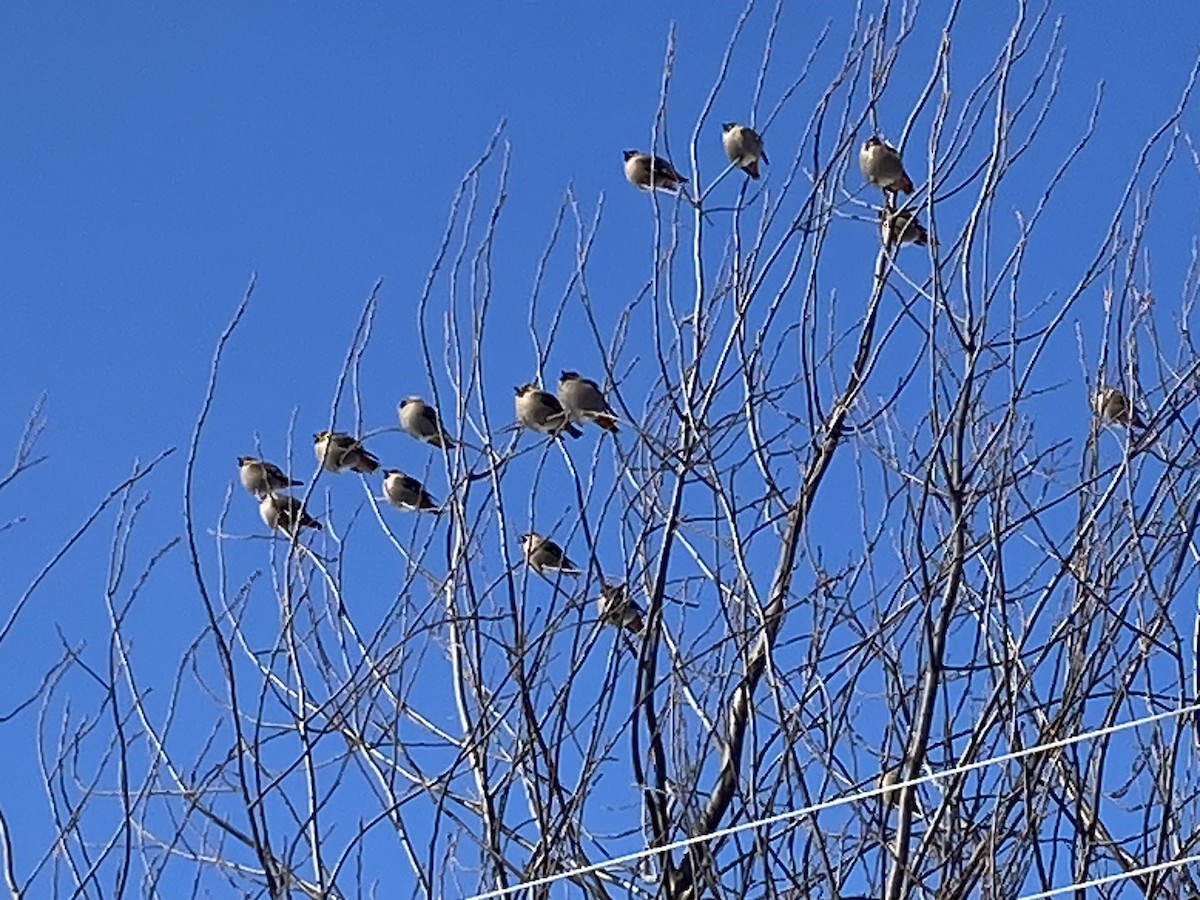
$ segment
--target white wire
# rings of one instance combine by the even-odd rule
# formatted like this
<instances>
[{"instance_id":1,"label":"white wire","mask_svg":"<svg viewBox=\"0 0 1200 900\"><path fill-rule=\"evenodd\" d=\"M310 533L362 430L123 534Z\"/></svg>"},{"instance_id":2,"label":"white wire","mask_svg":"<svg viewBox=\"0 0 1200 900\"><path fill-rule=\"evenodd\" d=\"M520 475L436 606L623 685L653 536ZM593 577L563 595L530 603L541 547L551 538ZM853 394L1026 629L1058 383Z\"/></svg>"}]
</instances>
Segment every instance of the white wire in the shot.
<instances>
[{"instance_id":1,"label":"white wire","mask_svg":"<svg viewBox=\"0 0 1200 900\"><path fill-rule=\"evenodd\" d=\"M1018 900L1039 900L1085 888L1098 886L1116 881L1141 875L1149 874L1162 870L1194 862L1200 862L1200 855L1193 856L1106 876L1085 882L1078 882L1035 894L1025 895Z\"/></svg>"},{"instance_id":2,"label":"white wire","mask_svg":"<svg viewBox=\"0 0 1200 900\"><path fill-rule=\"evenodd\" d=\"M691 845L735 834L739 832L805 816L831 808L926 782L1024 758L1042 752L1059 749L1097 737L1107 736L1127 729L1199 711L1200 703L1101 728L983 760L848 796L839 797L811 806L785 812L679 840L659 847L648 848L624 855L472 896L467 900L489 900L562 880L592 873L666 852L682 849ZM1151 872L1197 859L1191 857L1180 861L1160 864L1143 870L1111 876L1094 883ZM1046 893L1027 896L1019 900L1034 900L1094 884L1090 882L1084 885L1069 885Z\"/></svg>"}]
</instances>

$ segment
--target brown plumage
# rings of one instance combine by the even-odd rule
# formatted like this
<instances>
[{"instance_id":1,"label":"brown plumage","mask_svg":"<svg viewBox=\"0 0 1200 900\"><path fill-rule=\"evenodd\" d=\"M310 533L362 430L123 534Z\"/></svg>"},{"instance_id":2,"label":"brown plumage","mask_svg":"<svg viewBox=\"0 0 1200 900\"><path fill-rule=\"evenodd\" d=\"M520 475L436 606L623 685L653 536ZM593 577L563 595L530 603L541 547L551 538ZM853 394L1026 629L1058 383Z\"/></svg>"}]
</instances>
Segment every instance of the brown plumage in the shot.
<instances>
[{"instance_id":1,"label":"brown plumage","mask_svg":"<svg viewBox=\"0 0 1200 900\"><path fill-rule=\"evenodd\" d=\"M601 585L601 596L597 600L600 621L627 630L633 633L640 633L644 626L642 612L624 585Z\"/></svg>"},{"instance_id":2,"label":"brown plumage","mask_svg":"<svg viewBox=\"0 0 1200 900\"><path fill-rule=\"evenodd\" d=\"M412 511L438 510L438 506L421 482L399 470L392 469L385 472L384 485L384 493L391 504L398 509Z\"/></svg>"},{"instance_id":3,"label":"brown plumage","mask_svg":"<svg viewBox=\"0 0 1200 900\"><path fill-rule=\"evenodd\" d=\"M575 438L580 437L583 432L571 425L566 412L559 401L553 394L537 388L532 382L515 388L515 407L517 418L521 425L537 432L558 436L564 432Z\"/></svg>"},{"instance_id":4,"label":"brown plumage","mask_svg":"<svg viewBox=\"0 0 1200 900\"><path fill-rule=\"evenodd\" d=\"M644 190L660 189L674 191L679 191L689 180L677 172L670 162L662 158L634 150L626 150L624 154L624 170L627 180L632 184Z\"/></svg>"},{"instance_id":5,"label":"brown plumage","mask_svg":"<svg viewBox=\"0 0 1200 900\"><path fill-rule=\"evenodd\" d=\"M1136 408L1125 394L1117 388L1102 386L1097 392L1094 398L1094 410L1101 419L1119 425L1141 429L1146 427Z\"/></svg>"},{"instance_id":6,"label":"brown plumage","mask_svg":"<svg viewBox=\"0 0 1200 900\"><path fill-rule=\"evenodd\" d=\"M260 516L267 527L273 530L278 530L290 535L298 532L307 526L321 531L323 525L310 515L305 509L302 501L290 495L273 492L262 497L259 508Z\"/></svg>"},{"instance_id":7,"label":"brown plumage","mask_svg":"<svg viewBox=\"0 0 1200 900\"><path fill-rule=\"evenodd\" d=\"M418 397L410 396L400 402L398 410L399 420L402 430L417 440L430 444L441 449L452 449L455 445L454 441L441 425L437 411Z\"/></svg>"},{"instance_id":8,"label":"brown plumage","mask_svg":"<svg viewBox=\"0 0 1200 900\"><path fill-rule=\"evenodd\" d=\"M615 414L605 399L599 386L595 381L584 378L574 371L561 371L557 394L557 398L571 422L582 424L591 422L612 433L618 433Z\"/></svg>"},{"instance_id":9,"label":"brown plumage","mask_svg":"<svg viewBox=\"0 0 1200 900\"><path fill-rule=\"evenodd\" d=\"M900 153L877 136L872 136L864 144L860 152L860 169L869 182L886 191L899 192L907 194L913 193L914 186L904 168Z\"/></svg>"},{"instance_id":10,"label":"brown plumage","mask_svg":"<svg viewBox=\"0 0 1200 900\"><path fill-rule=\"evenodd\" d=\"M751 128L731 122L723 123L723 146L729 159L752 178L758 180L760 176L758 161L769 163L763 147L763 143L759 134Z\"/></svg>"},{"instance_id":11,"label":"brown plumage","mask_svg":"<svg viewBox=\"0 0 1200 900\"><path fill-rule=\"evenodd\" d=\"M881 774L879 781L879 787L882 791L880 796L886 807L894 807L898 805L901 792L894 787L902 781L903 769L903 762Z\"/></svg>"},{"instance_id":12,"label":"brown plumage","mask_svg":"<svg viewBox=\"0 0 1200 900\"><path fill-rule=\"evenodd\" d=\"M314 452L317 459L326 470L335 473L350 470L364 474L372 474L380 468L379 460L365 448L359 440L347 434L327 431L323 431L314 435Z\"/></svg>"},{"instance_id":13,"label":"brown plumage","mask_svg":"<svg viewBox=\"0 0 1200 900\"><path fill-rule=\"evenodd\" d=\"M582 570L569 559L558 544L535 533L529 533L521 536L523 550L527 564L539 574L545 576L549 572L557 572L564 575L577 576L582 574Z\"/></svg>"},{"instance_id":14,"label":"brown plumage","mask_svg":"<svg viewBox=\"0 0 1200 900\"><path fill-rule=\"evenodd\" d=\"M244 455L238 458L240 482L245 489L260 499L265 495L273 491L303 484L303 482L291 479L275 464Z\"/></svg>"},{"instance_id":15,"label":"brown plumage","mask_svg":"<svg viewBox=\"0 0 1200 900\"><path fill-rule=\"evenodd\" d=\"M913 243L923 246L928 245L929 241L928 233L924 226L920 223L915 213L907 210L900 209L889 214L887 209L880 210L881 231L883 242L889 246L897 246L906 243Z\"/></svg>"}]
</instances>

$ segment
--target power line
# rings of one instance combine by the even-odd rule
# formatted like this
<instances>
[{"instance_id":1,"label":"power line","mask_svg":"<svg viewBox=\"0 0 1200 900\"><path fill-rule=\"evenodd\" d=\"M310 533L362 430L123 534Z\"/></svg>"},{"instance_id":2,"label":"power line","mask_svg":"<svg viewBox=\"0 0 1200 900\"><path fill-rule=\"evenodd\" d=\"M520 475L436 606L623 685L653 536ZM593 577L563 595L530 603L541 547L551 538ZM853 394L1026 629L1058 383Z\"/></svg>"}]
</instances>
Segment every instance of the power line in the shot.
<instances>
[{"instance_id":1,"label":"power line","mask_svg":"<svg viewBox=\"0 0 1200 900\"><path fill-rule=\"evenodd\" d=\"M1152 873L1162 870L1200 861L1200 855L1192 856L1098 878L1090 881L1074 883L1034 894L1025 895L1017 900L1040 900L1086 888L1094 887L1124 879Z\"/></svg>"},{"instance_id":2,"label":"power line","mask_svg":"<svg viewBox=\"0 0 1200 900\"><path fill-rule=\"evenodd\" d=\"M1200 711L1200 703L1097 729L983 760L951 768L891 785L828 800L812 806L791 810L679 840L659 847L647 848L631 853L472 896L467 900L490 900L531 888L544 886L560 880L577 877L711 840L726 837L746 830L774 824L879 795L934 780L966 773L989 766L1006 763L1040 753L1064 748L1097 737L1102 737L1135 727ZM1119 874L1082 885L1070 885L1044 893L1026 896L1019 900L1037 900L1075 889L1195 861L1200 857L1190 857L1178 861L1165 863L1128 873Z\"/></svg>"}]
</instances>

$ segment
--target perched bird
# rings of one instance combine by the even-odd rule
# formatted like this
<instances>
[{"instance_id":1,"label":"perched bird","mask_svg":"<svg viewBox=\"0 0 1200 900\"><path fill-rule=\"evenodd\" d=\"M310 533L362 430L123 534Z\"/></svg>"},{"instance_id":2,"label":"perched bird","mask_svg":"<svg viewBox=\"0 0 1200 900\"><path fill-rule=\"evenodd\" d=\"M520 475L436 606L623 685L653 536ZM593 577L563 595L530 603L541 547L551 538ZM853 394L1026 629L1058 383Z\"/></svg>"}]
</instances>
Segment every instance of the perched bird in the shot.
<instances>
[{"instance_id":1,"label":"perched bird","mask_svg":"<svg viewBox=\"0 0 1200 900\"><path fill-rule=\"evenodd\" d=\"M603 623L626 629L633 633L640 633L643 628L642 612L627 590L625 586L602 584L600 596L597 601L600 619Z\"/></svg>"},{"instance_id":2,"label":"perched bird","mask_svg":"<svg viewBox=\"0 0 1200 900\"><path fill-rule=\"evenodd\" d=\"M392 469L384 472L384 493L391 504L398 509L411 511L438 510L438 504L434 501L420 481L398 470Z\"/></svg>"},{"instance_id":3,"label":"perched bird","mask_svg":"<svg viewBox=\"0 0 1200 900\"><path fill-rule=\"evenodd\" d=\"M632 184L644 190L664 189L678 192L688 180L677 172L670 162L659 157L633 150L626 150L624 154L624 169L627 180Z\"/></svg>"},{"instance_id":4,"label":"perched bird","mask_svg":"<svg viewBox=\"0 0 1200 900\"><path fill-rule=\"evenodd\" d=\"M860 168L868 181L886 191L899 192L909 194L913 193L914 188L911 180L904 169L900 153L894 148L884 142L877 136L872 136L864 144L860 152Z\"/></svg>"},{"instance_id":5,"label":"perched bird","mask_svg":"<svg viewBox=\"0 0 1200 900\"><path fill-rule=\"evenodd\" d=\"M1116 387L1101 386L1094 397L1094 408L1096 413L1102 420L1127 427L1142 428L1147 427L1128 397Z\"/></svg>"},{"instance_id":6,"label":"perched bird","mask_svg":"<svg viewBox=\"0 0 1200 900\"><path fill-rule=\"evenodd\" d=\"M596 382L582 377L577 372L564 370L561 374L557 392L557 399L566 413L568 420L574 423L584 424L591 422L612 433L618 433L615 415Z\"/></svg>"},{"instance_id":7,"label":"perched bird","mask_svg":"<svg viewBox=\"0 0 1200 900\"><path fill-rule=\"evenodd\" d=\"M569 423L566 411L554 395L539 389L532 382L514 389L516 414L520 424L535 431L557 436L564 431L576 439L581 436L582 432Z\"/></svg>"},{"instance_id":8,"label":"perched bird","mask_svg":"<svg viewBox=\"0 0 1200 900\"><path fill-rule=\"evenodd\" d=\"M903 762L893 767L882 773L879 779L879 788L884 792L879 795L886 807L893 807L898 805L901 792L894 787L903 780Z\"/></svg>"},{"instance_id":9,"label":"perched bird","mask_svg":"<svg viewBox=\"0 0 1200 900\"><path fill-rule=\"evenodd\" d=\"M337 474L348 469L364 474L371 474L380 468L379 460L362 446L360 441L347 434L327 431L323 431L314 435L314 452L317 459L326 470Z\"/></svg>"},{"instance_id":10,"label":"perched bird","mask_svg":"<svg viewBox=\"0 0 1200 900\"><path fill-rule=\"evenodd\" d=\"M311 527L321 531L322 525L305 510L302 501L288 494L270 492L261 497L259 510L261 519L268 528L281 531L289 535L297 533L304 527Z\"/></svg>"},{"instance_id":11,"label":"perched bird","mask_svg":"<svg viewBox=\"0 0 1200 900\"><path fill-rule=\"evenodd\" d=\"M248 456L238 457L240 482L247 491L261 499L265 495L275 490L302 485L303 481L291 480L277 465Z\"/></svg>"},{"instance_id":12,"label":"perched bird","mask_svg":"<svg viewBox=\"0 0 1200 900\"><path fill-rule=\"evenodd\" d=\"M881 233L884 244L888 246L896 246L911 242L923 246L928 245L929 240L928 232L918 219L915 212L900 209L890 213L887 209L880 209Z\"/></svg>"},{"instance_id":13,"label":"perched bird","mask_svg":"<svg viewBox=\"0 0 1200 900\"><path fill-rule=\"evenodd\" d=\"M437 411L417 396L409 396L400 402L398 410L399 420L402 430L417 440L430 444L441 449L450 449L455 446L455 442L441 425Z\"/></svg>"},{"instance_id":14,"label":"perched bird","mask_svg":"<svg viewBox=\"0 0 1200 900\"><path fill-rule=\"evenodd\" d=\"M769 164L760 135L750 127L731 122L722 124L723 134L723 145L726 153L730 160L755 180L760 178L758 160Z\"/></svg>"},{"instance_id":15,"label":"perched bird","mask_svg":"<svg viewBox=\"0 0 1200 900\"><path fill-rule=\"evenodd\" d=\"M546 576L548 572L557 572L563 575L577 576L582 574L582 570L567 557L561 547L551 540L540 536L535 533L528 533L521 537L523 551L527 565L539 574Z\"/></svg>"}]
</instances>

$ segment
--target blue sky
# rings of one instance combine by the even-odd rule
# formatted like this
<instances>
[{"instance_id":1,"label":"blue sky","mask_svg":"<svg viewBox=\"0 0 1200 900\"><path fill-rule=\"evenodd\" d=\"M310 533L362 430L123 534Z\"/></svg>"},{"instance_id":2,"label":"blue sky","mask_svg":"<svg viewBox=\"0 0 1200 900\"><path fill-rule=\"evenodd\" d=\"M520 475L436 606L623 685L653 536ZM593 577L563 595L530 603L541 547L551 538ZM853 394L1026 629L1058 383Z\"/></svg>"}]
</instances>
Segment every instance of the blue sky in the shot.
<instances>
[{"instance_id":1,"label":"blue sky","mask_svg":"<svg viewBox=\"0 0 1200 900\"><path fill-rule=\"evenodd\" d=\"M3 228L4 301L10 325L1 338L8 369L3 418L16 424L37 394L46 390L53 424L43 448L80 481L108 485L126 472L130 456L181 442L195 414L210 348L253 271L260 279L249 326L268 329L272 345L311 347L313 385L323 389L341 359L360 302L376 278L384 278L383 304L401 317L423 280L443 228L450 195L500 119L507 118L514 152L508 240L526 237L522 253L504 253L505 291L524 293L563 189L571 181L583 199L609 192L612 226L603 230L601 247L619 259L622 238L638 246L645 222L626 229L619 220L641 205L620 180L620 150L646 144L658 93L667 22L678 21L681 48L671 139L680 157L735 15L718 4L567 10L545 4L479 5L458 16L415 6L401 12L376 5L322 14L307 8L228 6L154 11L12 4L3 12L4 141ZM1065 4L1067 60L1061 131L1049 128L1048 144L1073 140L1097 80L1107 79L1102 154L1121 179L1145 136L1172 105L1191 61L1179 39L1200 16L1188 3L1151 17L1124 5ZM272 377L264 349L231 357L230 379ZM838 11L788 19L788 34L801 41ZM125 453L96 453L90 448L126 437L133 426L138 440ZM37 488L41 502L75 490L61 481ZM277 426L304 395L273 405ZM372 419L387 419L393 398L378 396ZM637 9L647 20L645 27L625 27ZM752 85L753 59L747 59L741 83ZM912 80L924 76L924 60L914 61Z\"/></svg>"},{"instance_id":2,"label":"blue sky","mask_svg":"<svg viewBox=\"0 0 1200 900\"><path fill-rule=\"evenodd\" d=\"M511 177L496 254L496 287L487 359L492 415L510 414L511 386L533 376L534 352L525 324L534 271L568 183L588 215L603 194L605 210L590 277L606 329L646 280L652 227L646 200L622 180L620 151L649 144L669 23L677 22L679 51L668 114L675 164L686 166L688 139L739 10L721 3L602 4L198 4L154 7L18 2L0 8L0 309L4 388L0 393L0 451L14 444L30 407L44 391L49 425L38 449L50 459L0 495L0 522L21 515L27 522L0 535L0 597L15 597L133 463L179 447L148 486L145 553L179 530L185 449L200 405L215 341L255 272L258 286L244 324L231 344L196 475L201 525L213 526L240 456L260 437L268 457L282 461L295 414L299 478L311 470L308 434L326 426L332 392L365 296L383 279L374 340L364 367L364 426L393 426L396 402L408 393L428 394L425 372L411 338L414 310L459 181L503 118L512 153ZM1061 3L1066 53L1061 99L1029 168L1025 209L1082 130L1098 80L1108 82L1097 141L1063 187L1064 202L1054 214L1060 245L1044 244L1029 260L1048 295L1071 287L1056 274L1092 252L1141 144L1172 108L1194 59L1200 5L1173 1L1147 13L1135 4ZM87 537L35 599L0 665L15 693L31 690L57 646L56 628L103 659L108 624L102 602L112 517ZM204 621L179 555L139 607L141 645L150 671L167 672L179 659L173 628L193 638ZM1164 296L1178 292L1198 223L1200 175L1177 173L1155 226L1154 270ZM845 43L849 3L799 4L785 16L764 106L769 109L826 21L835 55ZM716 107L701 161L710 179L723 167L718 122L745 117L769 10L762 9ZM897 135L926 76L941 17L925 16L892 85L896 112L882 121L886 133ZM0 766L27 774L26 790L6 782L0 800L9 816L42 803L26 713L0 744ZM996 53L1011 4L964 12L955 73L970 85L973 64ZM804 116L789 109L768 134L769 173L784 170ZM600 373L595 342L570 340L577 316L548 366ZM422 474L429 458L399 435L382 435L374 448L388 462ZM1086 394L1079 384L1063 393L1062 429L1087 431ZM253 504L235 494L228 528L240 534L262 531ZM393 561L363 553L364 577L393 576ZM263 543L236 549L238 566L267 565ZM571 262L557 255L547 295L556 299ZM847 260L871 260L876 248L846 241ZM1064 362L1062 379L1080 381L1074 356ZM353 429L352 406L344 405L338 425ZM440 499L447 487L435 468L431 488ZM354 499L355 483L327 486Z\"/></svg>"}]
</instances>

